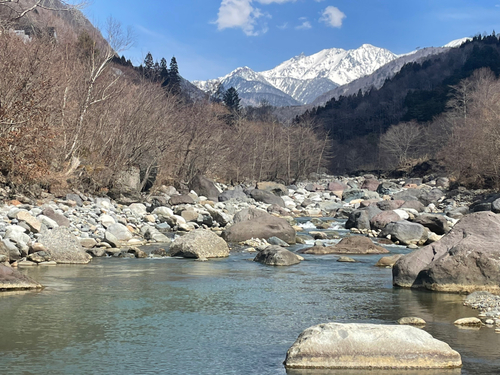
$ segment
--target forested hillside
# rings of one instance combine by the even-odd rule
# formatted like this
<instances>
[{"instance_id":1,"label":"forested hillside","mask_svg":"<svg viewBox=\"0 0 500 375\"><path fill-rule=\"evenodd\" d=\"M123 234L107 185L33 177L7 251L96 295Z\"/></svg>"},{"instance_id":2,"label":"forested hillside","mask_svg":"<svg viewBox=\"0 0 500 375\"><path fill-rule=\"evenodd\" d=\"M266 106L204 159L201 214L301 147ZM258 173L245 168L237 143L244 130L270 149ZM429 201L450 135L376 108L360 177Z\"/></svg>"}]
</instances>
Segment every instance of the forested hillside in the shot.
<instances>
[{"instance_id":1,"label":"forested hillside","mask_svg":"<svg viewBox=\"0 0 500 375\"><path fill-rule=\"evenodd\" d=\"M127 32L115 21L109 20L103 33L106 40L93 28L73 27L71 22L49 9L34 9L29 14L36 14L36 21L14 19L19 12L5 22L0 37L0 165L3 183L19 189L41 186L52 191L74 188L89 192L108 191L128 174L140 172L141 186L146 189L166 183L184 186L198 173L227 182L251 180L278 179L290 183L321 167L325 160L328 143L324 135L316 132L310 122L302 121L289 128L280 124L262 108L243 112L237 104L230 107L216 101L193 100L186 94L181 75L182 63L171 58L168 68L165 60L156 63L150 55L142 67L133 67L126 59L117 57L132 42ZM28 40L14 30L21 25L38 29ZM44 12L48 18L39 19Z\"/></svg>"},{"instance_id":2,"label":"forested hillside","mask_svg":"<svg viewBox=\"0 0 500 375\"><path fill-rule=\"evenodd\" d=\"M331 167L336 171L353 171L357 169L384 169L404 166L409 160L396 160L388 155L387 148L381 147L381 139L392 126L402 123L411 123L413 128L420 128L430 134L440 132L439 126L442 122L443 116L460 106L464 95L471 94L462 92L462 87L478 69L485 68L490 70L496 78L500 72L500 42L496 35L476 36L472 41L464 43L460 48L452 49L448 52L432 57L421 63L412 63L405 65L401 71L391 79L386 81L381 89L329 101L324 107L319 107L309 111L300 118L314 120L329 133L334 142L335 158ZM422 133L415 156L422 157L435 157L447 144L436 144L437 134L431 139ZM446 140L440 137L441 143Z\"/></svg>"}]
</instances>

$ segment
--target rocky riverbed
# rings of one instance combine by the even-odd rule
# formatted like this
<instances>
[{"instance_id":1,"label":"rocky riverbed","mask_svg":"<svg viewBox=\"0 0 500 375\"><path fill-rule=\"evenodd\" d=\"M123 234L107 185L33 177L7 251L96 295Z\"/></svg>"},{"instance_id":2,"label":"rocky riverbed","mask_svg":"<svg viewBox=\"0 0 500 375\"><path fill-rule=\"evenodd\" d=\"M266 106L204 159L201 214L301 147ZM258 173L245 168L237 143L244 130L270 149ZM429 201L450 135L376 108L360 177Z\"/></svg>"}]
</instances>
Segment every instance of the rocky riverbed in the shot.
<instances>
[{"instance_id":1,"label":"rocky riverbed","mask_svg":"<svg viewBox=\"0 0 500 375\"><path fill-rule=\"evenodd\" d=\"M497 292L500 282L493 275L480 280L480 275L492 273L500 255L493 250L499 241L490 227L500 211L500 195L484 191L471 191L461 188L451 189L447 178L379 180L372 175L357 177L336 177L323 175L315 181L288 186L273 182L261 182L254 185L227 186L199 176L192 191L179 191L171 186L162 186L153 194L135 198L120 196L115 198L89 196L76 191L62 196L42 192L36 200L20 195L11 196L0 208L0 262L6 267L50 266L60 263L86 264L94 257L159 257L173 254L206 260L212 257L229 256L225 241L233 248L242 246L250 251L255 250L263 251L267 246L284 246L309 239L315 239L313 248L303 251L312 254L385 252L377 244L346 240L333 247L330 239L339 238L338 233L323 230L330 225L319 218L324 217L346 219L345 228L355 235L365 235L366 239L378 237L378 241L403 245L430 255L422 257L415 252L387 264L391 266L395 261L395 285L464 292L482 289ZM472 233L463 223L460 230L452 230L462 217L466 221L475 216L476 222L469 226L482 228L480 233L473 233L480 241L488 242L493 253L481 253L477 255L486 266L477 270L477 277L469 286L455 282L460 288L453 289L454 282L428 277L427 282L421 282L421 271L437 262L436 249L441 246L443 253L452 253L458 242L443 247L454 235L457 239L465 232ZM296 219L304 216L313 218L310 222L320 230L304 234ZM150 253L144 252L140 246L159 243L165 246ZM287 257L293 265L301 258ZM214 239L220 239L220 245L214 246ZM179 239L192 231L193 235ZM419 261L408 261L413 257ZM447 285L440 289L440 283ZM182 247L190 250L178 250Z\"/></svg>"}]
</instances>

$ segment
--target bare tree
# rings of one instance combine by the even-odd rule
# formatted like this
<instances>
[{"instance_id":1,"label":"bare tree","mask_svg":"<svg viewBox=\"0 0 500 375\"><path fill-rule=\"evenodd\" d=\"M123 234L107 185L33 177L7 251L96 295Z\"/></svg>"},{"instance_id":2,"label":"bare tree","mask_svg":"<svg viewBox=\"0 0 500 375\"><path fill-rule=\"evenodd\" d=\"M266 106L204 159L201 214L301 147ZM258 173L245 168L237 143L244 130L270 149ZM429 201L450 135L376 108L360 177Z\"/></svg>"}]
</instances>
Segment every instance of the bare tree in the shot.
<instances>
[{"instance_id":1,"label":"bare tree","mask_svg":"<svg viewBox=\"0 0 500 375\"><path fill-rule=\"evenodd\" d=\"M421 125L413 121L392 126L381 136L379 146L381 151L386 153L386 156L389 156L389 162L395 163L398 166L405 166L409 159L421 156L423 147L422 144L424 140L424 130Z\"/></svg>"}]
</instances>

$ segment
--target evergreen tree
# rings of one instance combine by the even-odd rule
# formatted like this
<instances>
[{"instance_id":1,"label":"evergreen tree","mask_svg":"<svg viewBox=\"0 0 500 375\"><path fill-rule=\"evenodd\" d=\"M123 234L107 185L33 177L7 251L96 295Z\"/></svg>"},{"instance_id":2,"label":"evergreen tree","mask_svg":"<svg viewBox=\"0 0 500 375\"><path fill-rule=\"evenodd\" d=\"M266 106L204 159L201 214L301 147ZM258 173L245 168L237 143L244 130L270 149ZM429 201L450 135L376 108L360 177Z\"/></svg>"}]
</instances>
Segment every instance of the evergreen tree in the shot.
<instances>
[{"instance_id":1,"label":"evergreen tree","mask_svg":"<svg viewBox=\"0 0 500 375\"><path fill-rule=\"evenodd\" d=\"M233 87L231 87L224 93L223 100L224 103L233 114L236 113L240 112L240 99L237 90Z\"/></svg>"},{"instance_id":2,"label":"evergreen tree","mask_svg":"<svg viewBox=\"0 0 500 375\"><path fill-rule=\"evenodd\" d=\"M172 57L170 64L170 68L168 74L168 88L172 94L176 95L180 95L181 93L181 85L180 87L181 80L178 69L178 65L175 57Z\"/></svg>"},{"instance_id":3,"label":"evergreen tree","mask_svg":"<svg viewBox=\"0 0 500 375\"><path fill-rule=\"evenodd\" d=\"M163 87L164 85L164 83L168 80L168 76L169 72L168 71L167 62L165 58L162 58L160 62L160 81L162 84Z\"/></svg>"},{"instance_id":4,"label":"evergreen tree","mask_svg":"<svg viewBox=\"0 0 500 375\"><path fill-rule=\"evenodd\" d=\"M211 97L211 100L214 102L218 103L222 103L226 92L222 83L220 81L217 86L217 90L215 92Z\"/></svg>"},{"instance_id":5,"label":"evergreen tree","mask_svg":"<svg viewBox=\"0 0 500 375\"><path fill-rule=\"evenodd\" d=\"M154 65L154 62L152 54L149 51L144 60L144 69L145 77L148 78L152 78Z\"/></svg>"}]
</instances>

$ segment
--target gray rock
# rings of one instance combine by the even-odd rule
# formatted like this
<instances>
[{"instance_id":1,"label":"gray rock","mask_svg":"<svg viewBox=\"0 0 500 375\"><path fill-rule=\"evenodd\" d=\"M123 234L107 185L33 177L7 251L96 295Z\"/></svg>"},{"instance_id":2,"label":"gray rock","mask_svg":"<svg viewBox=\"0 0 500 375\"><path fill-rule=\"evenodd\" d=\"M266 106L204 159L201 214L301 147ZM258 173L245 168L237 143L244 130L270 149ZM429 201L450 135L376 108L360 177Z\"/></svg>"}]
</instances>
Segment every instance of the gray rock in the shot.
<instances>
[{"instance_id":1,"label":"gray rock","mask_svg":"<svg viewBox=\"0 0 500 375\"><path fill-rule=\"evenodd\" d=\"M424 319L417 317L405 317L398 319L397 323L401 325L405 325L422 326L426 325L426 323Z\"/></svg>"},{"instance_id":2,"label":"gray rock","mask_svg":"<svg viewBox=\"0 0 500 375\"><path fill-rule=\"evenodd\" d=\"M384 211L387 211L399 209L405 202L401 200L385 200L377 202L377 207Z\"/></svg>"},{"instance_id":3,"label":"gray rock","mask_svg":"<svg viewBox=\"0 0 500 375\"><path fill-rule=\"evenodd\" d=\"M300 263L300 258L294 253L279 246L269 246L263 250L259 251L253 261L267 265L274 266L288 266Z\"/></svg>"},{"instance_id":4,"label":"gray rock","mask_svg":"<svg viewBox=\"0 0 500 375\"><path fill-rule=\"evenodd\" d=\"M210 200L214 202L218 202L219 191L216 186L214 182L201 174L197 174L192 180L189 185L190 190L194 191L200 196L205 196Z\"/></svg>"},{"instance_id":5,"label":"gray rock","mask_svg":"<svg viewBox=\"0 0 500 375\"><path fill-rule=\"evenodd\" d=\"M77 205L81 207L82 205L83 207L83 201L79 195L77 194L67 194L66 196L66 200L70 200L74 202L76 202Z\"/></svg>"},{"instance_id":6,"label":"gray rock","mask_svg":"<svg viewBox=\"0 0 500 375\"><path fill-rule=\"evenodd\" d=\"M39 289L44 287L34 280L26 276L20 272L10 267L0 264L0 291L20 290L33 289Z\"/></svg>"},{"instance_id":7,"label":"gray rock","mask_svg":"<svg viewBox=\"0 0 500 375\"><path fill-rule=\"evenodd\" d=\"M170 256L180 256L188 258L217 258L229 256L229 247L225 241L210 230L198 229L174 240L169 251Z\"/></svg>"},{"instance_id":8,"label":"gray rock","mask_svg":"<svg viewBox=\"0 0 500 375\"><path fill-rule=\"evenodd\" d=\"M398 241L402 244L408 245L411 244L417 244L421 245L425 243L428 237L427 232L424 227L420 224L415 223L411 223L407 221L400 221L388 223L380 233L378 237L385 237L389 235L394 242Z\"/></svg>"},{"instance_id":9,"label":"gray rock","mask_svg":"<svg viewBox=\"0 0 500 375\"><path fill-rule=\"evenodd\" d=\"M239 186L232 190L227 190L218 195L218 199L220 202L224 202L228 201L232 199L241 200L247 200L248 198L243 189Z\"/></svg>"},{"instance_id":10,"label":"gray rock","mask_svg":"<svg viewBox=\"0 0 500 375\"><path fill-rule=\"evenodd\" d=\"M52 208L48 207L50 208L45 208L42 212L43 215L54 221L60 226L68 227L70 226L70 222L68 218L67 218L63 215L55 212Z\"/></svg>"},{"instance_id":11,"label":"gray rock","mask_svg":"<svg viewBox=\"0 0 500 375\"><path fill-rule=\"evenodd\" d=\"M349 257L343 256L342 256L337 259L337 262L354 263L357 261Z\"/></svg>"},{"instance_id":12,"label":"gray rock","mask_svg":"<svg viewBox=\"0 0 500 375\"><path fill-rule=\"evenodd\" d=\"M250 196L256 201L265 203L270 204L276 204L280 206L281 207L285 208L285 204L282 198L271 193L267 191L256 189L254 189L250 191Z\"/></svg>"},{"instance_id":13,"label":"gray rock","mask_svg":"<svg viewBox=\"0 0 500 375\"><path fill-rule=\"evenodd\" d=\"M350 214L345 226L346 229L356 228L359 229L371 229L371 225L370 220L374 217L382 212L376 205L371 205L354 211Z\"/></svg>"},{"instance_id":14,"label":"gray rock","mask_svg":"<svg viewBox=\"0 0 500 375\"><path fill-rule=\"evenodd\" d=\"M53 229L54 228L59 227L59 224L54 220L44 215L40 215L36 217L39 221L49 229Z\"/></svg>"},{"instance_id":15,"label":"gray rock","mask_svg":"<svg viewBox=\"0 0 500 375\"><path fill-rule=\"evenodd\" d=\"M450 348L448 344L435 339L428 333L418 328L404 325L345 324L335 323L328 323L311 327L302 332L287 353L284 364L286 368L340 369L345 368L368 369L376 368L385 369L404 369L457 368L462 366L460 354Z\"/></svg>"},{"instance_id":16,"label":"gray rock","mask_svg":"<svg viewBox=\"0 0 500 375\"><path fill-rule=\"evenodd\" d=\"M400 216L395 212L393 211L382 211L382 212L376 215L370 220L371 228L374 229L378 230L379 229L383 229L388 223L392 222L396 222L401 220Z\"/></svg>"},{"instance_id":17,"label":"gray rock","mask_svg":"<svg viewBox=\"0 0 500 375\"><path fill-rule=\"evenodd\" d=\"M110 234L114 237L109 237L112 238L116 238L116 240L120 242L119 243L115 243L116 247L127 242L134 237L133 236L133 235L125 225L118 223L116 223L109 226L106 231L106 234Z\"/></svg>"},{"instance_id":18,"label":"gray rock","mask_svg":"<svg viewBox=\"0 0 500 375\"><path fill-rule=\"evenodd\" d=\"M328 182L327 188L329 191L336 192L342 192L347 189L348 189L348 186L345 184L339 181L333 181L329 183Z\"/></svg>"},{"instance_id":19,"label":"gray rock","mask_svg":"<svg viewBox=\"0 0 500 375\"><path fill-rule=\"evenodd\" d=\"M192 197L188 195L175 195L170 197L169 203L174 206L174 205L187 204L193 204L195 203Z\"/></svg>"},{"instance_id":20,"label":"gray rock","mask_svg":"<svg viewBox=\"0 0 500 375\"><path fill-rule=\"evenodd\" d=\"M347 202L348 203L354 200L363 199L367 200L370 199L378 199L381 197L375 192L366 190L358 189L347 189L349 190L344 190L342 196L343 201Z\"/></svg>"},{"instance_id":21,"label":"gray rock","mask_svg":"<svg viewBox=\"0 0 500 375\"><path fill-rule=\"evenodd\" d=\"M477 290L484 290L500 294L500 274L498 270L500 255L500 217L491 212L478 212L466 216L457 223L451 231L440 240L404 256L393 266L393 284L401 287L424 288L437 291L454 292L469 292Z\"/></svg>"},{"instance_id":22,"label":"gray rock","mask_svg":"<svg viewBox=\"0 0 500 375\"><path fill-rule=\"evenodd\" d=\"M284 219L276 217L264 212L264 214L259 214L258 218L237 222L236 222L222 233L224 239L229 242L239 242L254 238L261 238L266 239L275 236L290 244L294 244L296 240L296 233L292 226ZM254 213L260 210L250 210Z\"/></svg>"},{"instance_id":23,"label":"gray rock","mask_svg":"<svg viewBox=\"0 0 500 375\"><path fill-rule=\"evenodd\" d=\"M38 242L45 247L47 252L52 260L58 263L67 264L86 264L92 259L85 251L81 245L77 237L71 233L69 229L65 227L59 227L51 230L43 231L41 236L38 238Z\"/></svg>"},{"instance_id":24,"label":"gray rock","mask_svg":"<svg viewBox=\"0 0 500 375\"><path fill-rule=\"evenodd\" d=\"M134 203L129 205L129 209L136 215L141 217L147 214L147 209L145 205L141 203Z\"/></svg>"},{"instance_id":25,"label":"gray rock","mask_svg":"<svg viewBox=\"0 0 500 375\"><path fill-rule=\"evenodd\" d=\"M431 231L439 235L442 235L446 233L450 230L448 223L445 217L441 215L433 214L422 214L413 220L414 222L422 225L427 228Z\"/></svg>"},{"instance_id":26,"label":"gray rock","mask_svg":"<svg viewBox=\"0 0 500 375\"><path fill-rule=\"evenodd\" d=\"M400 190L400 186L392 182L387 181L383 181L378 185L377 189L377 193L381 195L391 195Z\"/></svg>"},{"instance_id":27,"label":"gray rock","mask_svg":"<svg viewBox=\"0 0 500 375\"><path fill-rule=\"evenodd\" d=\"M277 237L273 236L274 237L270 237L267 241L269 244L284 247L288 247L289 245L289 244Z\"/></svg>"},{"instance_id":28,"label":"gray rock","mask_svg":"<svg viewBox=\"0 0 500 375\"><path fill-rule=\"evenodd\" d=\"M365 178L365 179L361 187L361 189L365 189L373 192L377 191L377 189L380 184L380 182L374 178L373 177L371 178Z\"/></svg>"},{"instance_id":29,"label":"gray rock","mask_svg":"<svg viewBox=\"0 0 500 375\"><path fill-rule=\"evenodd\" d=\"M404 255L400 254L395 254L395 255L383 257L375 264L375 266L380 267L393 267L396 262Z\"/></svg>"},{"instance_id":30,"label":"gray rock","mask_svg":"<svg viewBox=\"0 0 500 375\"><path fill-rule=\"evenodd\" d=\"M270 181L264 181L266 182L261 182L257 183L257 189L267 191L275 195L280 196L287 196L288 194L288 189L282 184Z\"/></svg>"},{"instance_id":31,"label":"gray rock","mask_svg":"<svg viewBox=\"0 0 500 375\"><path fill-rule=\"evenodd\" d=\"M250 220L258 219L260 217L267 217L269 214L265 211L259 209L251 208L251 207L242 210L236 213L233 218L233 222L234 224L245 221Z\"/></svg>"},{"instance_id":32,"label":"gray rock","mask_svg":"<svg viewBox=\"0 0 500 375\"><path fill-rule=\"evenodd\" d=\"M373 242L370 238L362 236L350 236L344 238L337 244L333 246L328 246L314 247L300 251L301 253L318 255L333 254L382 254L389 253L389 251Z\"/></svg>"}]
</instances>

